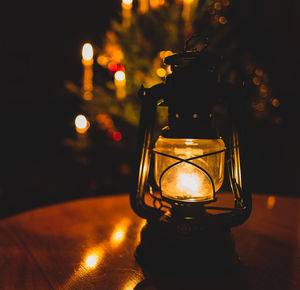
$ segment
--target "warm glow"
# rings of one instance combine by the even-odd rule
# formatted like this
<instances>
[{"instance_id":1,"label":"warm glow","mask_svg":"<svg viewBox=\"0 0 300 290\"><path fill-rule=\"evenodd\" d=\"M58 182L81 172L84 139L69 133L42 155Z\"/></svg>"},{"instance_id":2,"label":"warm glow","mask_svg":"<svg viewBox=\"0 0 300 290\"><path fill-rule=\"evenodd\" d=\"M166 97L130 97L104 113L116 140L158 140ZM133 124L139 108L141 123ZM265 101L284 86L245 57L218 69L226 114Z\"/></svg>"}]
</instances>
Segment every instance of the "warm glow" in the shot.
<instances>
[{"instance_id":1,"label":"warm glow","mask_svg":"<svg viewBox=\"0 0 300 290\"><path fill-rule=\"evenodd\" d=\"M150 0L150 7L154 9L158 8L160 5L160 1L158 0Z\"/></svg>"},{"instance_id":2,"label":"warm glow","mask_svg":"<svg viewBox=\"0 0 300 290\"><path fill-rule=\"evenodd\" d=\"M93 268L96 267L97 263L98 264L99 257L98 255L94 253L95 254L91 254L86 257L85 262L85 266L89 268Z\"/></svg>"},{"instance_id":3,"label":"warm glow","mask_svg":"<svg viewBox=\"0 0 300 290\"><path fill-rule=\"evenodd\" d=\"M147 220L145 219L143 219L139 222L141 223L137 226L136 231L139 232L144 228L147 223ZM141 239L140 235L136 235L136 237L135 246L139 244Z\"/></svg>"},{"instance_id":4,"label":"warm glow","mask_svg":"<svg viewBox=\"0 0 300 290\"><path fill-rule=\"evenodd\" d=\"M92 61L93 57L93 48L91 44L89 43L85 43L82 48L82 56L83 60L88 61Z\"/></svg>"},{"instance_id":5,"label":"warm glow","mask_svg":"<svg viewBox=\"0 0 300 290\"><path fill-rule=\"evenodd\" d=\"M261 84L261 79L259 77L255 76L252 81L253 81L254 85L258 85L257 86Z\"/></svg>"},{"instance_id":6,"label":"warm glow","mask_svg":"<svg viewBox=\"0 0 300 290\"><path fill-rule=\"evenodd\" d=\"M81 266L82 266L82 270L89 270L95 268L100 262L103 258L104 254L104 250L103 245L99 245L101 246L98 246L89 250L87 254L83 260Z\"/></svg>"},{"instance_id":7,"label":"warm glow","mask_svg":"<svg viewBox=\"0 0 300 290\"><path fill-rule=\"evenodd\" d=\"M114 233L112 237L112 239L115 243L119 243L122 242L125 236L123 229L120 229L115 232Z\"/></svg>"},{"instance_id":8,"label":"warm glow","mask_svg":"<svg viewBox=\"0 0 300 290\"><path fill-rule=\"evenodd\" d=\"M99 55L97 58L97 63L102 66L107 66L107 64L108 64L110 60L109 57L108 57L105 55Z\"/></svg>"},{"instance_id":9,"label":"warm glow","mask_svg":"<svg viewBox=\"0 0 300 290\"><path fill-rule=\"evenodd\" d=\"M98 113L96 116L96 120L101 130L113 129L114 127L114 123L110 116L107 114Z\"/></svg>"},{"instance_id":10,"label":"warm glow","mask_svg":"<svg viewBox=\"0 0 300 290\"><path fill-rule=\"evenodd\" d=\"M81 114L79 115L75 118L75 127L77 132L82 134L86 132L88 129L90 125L88 121L84 115Z\"/></svg>"},{"instance_id":11,"label":"warm glow","mask_svg":"<svg viewBox=\"0 0 300 290\"><path fill-rule=\"evenodd\" d=\"M223 183L224 175L225 153L212 154L205 157L195 158L198 156L220 151L226 148L222 139L193 139L169 138L159 137L154 148L155 152L169 155L165 156L157 153L155 156L155 179L156 183L160 188L162 196L169 199L186 202L200 202L209 201L214 199L214 190L218 191ZM181 161L170 157L172 156L186 160L192 158L191 163Z\"/></svg>"},{"instance_id":12,"label":"warm glow","mask_svg":"<svg viewBox=\"0 0 300 290\"><path fill-rule=\"evenodd\" d=\"M111 71L116 71L117 69L117 63L113 61L112 61L108 63L108 69Z\"/></svg>"},{"instance_id":13,"label":"warm glow","mask_svg":"<svg viewBox=\"0 0 300 290\"><path fill-rule=\"evenodd\" d=\"M225 24L227 23L227 18L223 16L219 17L219 23L224 25Z\"/></svg>"},{"instance_id":14,"label":"warm glow","mask_svg":"<svg viewBox=\"0 0 300 290\"><path fill-rule=\"evenodd\" d=\"M122 71L121 70L117 71L114 75L115 79L116 80L120 82L124 81L125 79L125 73Z\"/></svg>"},{"instance_id":15,"label":"warm glow","mask_svg":"<svg viewBox=\"0 0 300 290\"><path fill-rule=\"evenodd\" d=\"M274 196L269 196L267 200L267 207L268 209L272 209L275 205L276 201L276 197Z\"/></svg>"},{"instance_id":16,"label":"warm glow","mask_svg":"<svg viewBox=\"0 0 300 290\"><path fill-rule=\"evenodd\" d=\"M136 278L138 278L138 276L133 278L135 278L135 279L128 281L122 288L122 290L132 290L137 289L136 287L137 285L140 281L141 280ZM138 280L135 280L136 279Z\"/></svg>"},{"instance_id":17,"label":"warm glow","mask_svg":"<svg viewBox=\"0 0 300 290\"><path fill-rule=\"evenodd\" d=\"M126 96L126 79L125 72L121 70L118 70L114 75L114 82L116 89L116 95L119 100L121 100L125 98ZM117 136L116 138L120 137L121 136Z\"/></svg>"},{"instance_id":18,"label":"warm glow","mask_svg":"<svg viewBox=\"0 0 300 290\"><path fill-rule=\"evenodd\" d=\"M221 10L222 8L222 4L220 2L216 2L214 5L214 8L217 10Z\"/></svg>"},{"instance_id":19,"label":"warm glow","mask_svg":"<svg viewBox=\"0 0 300 290\"><path fill-rule=\"evenodd\" d=\"M122 136L121 132L115 131L112 133L112 136L113 140L118 142L122 140Z\"/></svg>"},{"instance_id":20,"label":"warm glow","mask_svg":"<svg viewBox=\"0 0 300 290\"><path fill-rule=\"evenodd\" d=\"M126 90L124 86L125 82L121 83L123 82L120 82L120 85L116 84L116 96L118 100L122 100L126 98Z\"/></svg>"},{"instance_id":21,"label":"warm glow","mask_svg":"<svg viewBox=\"0 0 300 290\"><path fill-rule=\"evenodd\" d=\"M156 74L160 77L165 77L166 75L166 70L163 68L159 68L156 70Z\"/></svg>"},{"instance_id":22,"label":"warm glow","mask_svg":"<svg viewBox=\"0 0 300 290\"><path fill-rule=\"evenodd\" d=\"M273 101L271 102L273 106L277 108L278 107L280 106L280 103L278 99L275 98L271 100Z\"/></svg>"},{"instance_id":23,"label":"warm glow","mask_svg":"<svg viewBox=\"0 0 300 290\"><path fill-rule=\"evenodd\" d=\"M131 9L132 8L132 4L133 0L122 0L122 7L125 9Z\"/></svg>"},{"instance_id":24,"label":"warm glow","mask_svg":"<svg viewBox=\"0 0 300 290\"><path fill-rule=\"evenodd\" d=\"M263 75L263 70L259 69L256 69L255 72L256 75L262 77Z\"/></svg>"},{"instance_id":25,"label":"warm glow","mask_svg":"<svg viewBox=\"0 0 300 290\"><path fill-rule=\"evenodd\" d=\"M186 195L189 195L194 197L198 195L199 195L200 186L200 182L199 178L195 175L191 174L187 174L183 173L178 176L178 181L177 186L179 190L185 192Z\"/></svg>"},{"instance_id":26,"label":"warm glow","mask_svg":"<svg viewBox=\"0 0 300 290\"><path fill-rule=\"evenodd\" d=\"M162 58L162 59L172 55L175 54L171 51L160 51L159 54L160 58Z\"/></svg>"},{"instance_id":27,"label":"warm glow","mask_svg":"<svg viewBox=\"0 0 300 290\"><path fill-rule=\"evenodd\" d=\"M105 253L105 244L103 243L93 248L88 250L88 252L84 255L82 260L78 268L74 269L73 273L63 286L62 289L77 289L78 287L78 282L86 280L87 275L97 267L101 261L103 261Z\"/></svg>"},{"instance_id":28,"label":"warm glow","mask_svg":"<svg viewBox=\"0 0 300 290\"><path fill-rule=\"evenodd\" d=\"M167 73L167 74L171 74L172 72L171 65L168 65L166 69Z\"/></svg>"},{"instance_id":29,"label":"warm glow","mask_svg":"<svg viewBox=\"0 0 300 290\"><path fill-rule=\"evenodd\" d=\"M121 222L117 224L111 236L111 237L110 241L112 246L115 247L117 246L125 239L128 227L130 223L129 219L125 218L121 221Z\"/></svg>"},{"instance_id":30,"label":"warm glow","mask_svg":"<svg viewBox=\"0 0 300 290\"><path fill-rule=\"evenodd\" d=\"M93 93L92 92L87 90L88 91L84 91L82 96L84 100L89 101L93 99Z\"/></svg>"},{"instance_id":31,"label":"warm glow","mask_svg":"<svg viewBox=\"0 0 300 290\"><path fill-rule=\"evenodd\" d=\"M80 129L82 129L86 127L87 125L87 120L85 116L83 115L78 115L75 119L75 126L79 128Z\"/></svg>"},{"instance_id":32,"label":"warm glow","mask_svg":"<svg viewBox=\"0 0 300 290\"><path fill-rule=\"evenodd\" d=\"M184 3L191 3L195 0L184 0Z\"/></svg>"}]
</instances>

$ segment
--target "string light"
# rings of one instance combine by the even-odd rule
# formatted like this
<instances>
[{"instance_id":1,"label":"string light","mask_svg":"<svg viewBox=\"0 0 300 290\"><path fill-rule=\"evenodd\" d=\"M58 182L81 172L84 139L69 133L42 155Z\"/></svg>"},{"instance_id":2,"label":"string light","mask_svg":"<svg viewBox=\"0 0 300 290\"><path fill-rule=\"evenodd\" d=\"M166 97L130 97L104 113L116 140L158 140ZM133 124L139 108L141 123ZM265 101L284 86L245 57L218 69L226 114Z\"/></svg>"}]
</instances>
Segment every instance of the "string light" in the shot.
<instances>
[{"instance_id":1,"label":"string light","mask_svg":"<svg viewBox=\"0 0 300 290\"><path fill-rule=\"evenodd\" d=\"M258 77L257 76L253 77L253 80L252 80L255 86L256 85L257 86L261 84L261 79Z\"/></svg>"},{"instance_id":2,"label":"string light","mask_svg":"<svg viewBox=\"0 0 300 290\"><path fill-rule=\"evenodd\" d=\"M106 135L110 138L117 142L121 141L123 137L121 132L120 132L116 129L113 121L109 115L108 114L104 114L101 113L97 114L96 119L98 125L101 130L106 131Z\"/></svg>"},{"instance_id":3,"label":"string light","mask_svg":"<svg viewBox=\"0 0 300 290\"><path fill-rule=\"evenodd\" d=\"M108 63L108 69L111 71L116 71L117 69L117 63L113 61L112 61Z\"/></svg>"},{"instance_id":4,"label":"string light","mask_svg":"<svg viewBox=\"0 0 300 290\"><path fill-rule=\"evenodd\" d=\"M225 24L227 23L227 18L223 16L220 16L219 19L219 23L224 25Z\"/></svg>"},{"instance_id":5,"label":"string light","mask_svg":"<svg viewBox=\"0 0 300 290\"><path fill-rule=\"evenodd\" d=\"M279 107L280 103L278 99L277 98L273 98L271 102L272 106L277 107L275 108Z\"/></svg>"},{"instance_id":6,"label":"string light","mask_svg":"<svg viewBox=\"0 0 300 290\"><path fill-rule=\"evenodd\" d=\"M162 77L162 78L166 76L166 70L163 68L159 68L156 70L156 74L160 77Z\"/></svg>"},{"instance_id":7,"label":"string light","mask_svg":"<svg viewBox=\"0 0 300 290\"><path fill-rule=\"evenodd\" d=\"M222 2L225 7L230 5L230 1L228 0L222 0Z\"/></svg>"},{"instance_id":8,"label":"string light","mask_svg":"<svg viewBox=\"0 0 300 290\"><path fill-rule=\"evenodd\" d=\"M217 10L221 10L222 8L222 4L220 2L216 2L214 5L214 8Z\"/></svg>"},{"instance_id":9,"label":"string light","mask_svg":"<svg viewBox=\"0 0 300 290\"><path fill-rule=\"evenodd\" d=\"M107 66L107 64L108 64L110 60L109 57L108 57L104 55L99 55L97 58L97 63L102 66Z\"/></svg>"}]
</instances>

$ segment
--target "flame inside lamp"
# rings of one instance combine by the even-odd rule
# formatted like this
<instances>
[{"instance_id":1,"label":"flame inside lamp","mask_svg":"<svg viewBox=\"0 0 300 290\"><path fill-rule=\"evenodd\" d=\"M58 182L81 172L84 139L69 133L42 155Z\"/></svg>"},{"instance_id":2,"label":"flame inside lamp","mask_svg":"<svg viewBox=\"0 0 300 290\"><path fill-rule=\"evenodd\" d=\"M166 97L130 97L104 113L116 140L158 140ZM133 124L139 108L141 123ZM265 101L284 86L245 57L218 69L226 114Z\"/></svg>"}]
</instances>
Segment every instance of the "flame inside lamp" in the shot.
<instances>
[{"instance_id":1,"label":"flame inside lamp","mask_svg":"<svg viewBox=\"0 0 300 290\"><path fill-rule=\"evenodd\" d=\"M197 139L169 138L159 137L155 145L155 151L166 155L155 154L155 177L156 183L160 188L163 197L177 201L190 202L201 202L212 201L214 198L214 191L219 190L223 182L224 176L225 152L208 155L204 157L196 157L226 149L222 139ZM191 160L187 163L182 160ZM176 157L173 158L168 156Z\"/></svg>"},{"instance_id":2,"label":"flame inside lamp","mask_svg":"<svg viewBox=\"0 0 300 290\"><path fill-rule=\"evenodd\" d=\"M199 191L200 187L200 180L196 175L183 173L178 176L178 181L177 186L181 191L185 191L186 192L190 195L192 196L196 196Z\"/></svg>"}]
</instances>

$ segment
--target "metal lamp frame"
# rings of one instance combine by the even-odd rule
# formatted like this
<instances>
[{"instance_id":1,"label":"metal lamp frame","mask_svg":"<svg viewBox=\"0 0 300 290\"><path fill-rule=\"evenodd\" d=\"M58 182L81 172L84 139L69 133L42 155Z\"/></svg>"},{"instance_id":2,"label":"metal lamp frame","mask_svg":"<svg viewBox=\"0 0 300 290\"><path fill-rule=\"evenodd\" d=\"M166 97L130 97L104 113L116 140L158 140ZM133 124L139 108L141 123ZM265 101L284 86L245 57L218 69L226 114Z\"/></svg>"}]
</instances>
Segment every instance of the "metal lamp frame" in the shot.
<instances>
[{"instance_id":1,"label":"metal lamp frame","mask_svg":"<svg viewBox=\"0 0 300 290\"><path fill-rule=\"evenodd\" d=\"M138 159L136 171L137 181L130 195L131 206L137 215L148 220L159 218L161 216L175 204L179 204L189 206L184 202L175 201L164 198L161 191L161 186L159 186L159 197L152 192L152 187L149 183L149 174L151 159L156 153L179 160L174 164L171 167L183 162L189 163L205 173L212 183L214 194L214 198L211 202L215 201L216 193L213 181L209 174L199 166L191 162L192 159L201 158L207 156L207 154L189 159L183 159L153 150L153 131L155 126L156 112L161 96L164 92L164 84L159 84L147 89L141 87L138 94L141 100L141 105L140 120L138 138ZM251 193L247 189L245 183L242 188L241 175L241 165L238 131L234 124L232 124L232 134L226 140L229 144L225 142L227 149L208 154L218 154L226 150L226 162L228 174L234 200L234 208L206 205L207 202L199 202L193 203L193 207L201 204L207 210L213 210L228 211L228 212L210 215L214 223L222 224L231 227L237 226L245 222L251 213L252 205ZM148 193L154 201L152 206L146 204L145 199ZM169 168L167 168L160 177L160 182L163 175Z\"/></svg>"}]
</instances>

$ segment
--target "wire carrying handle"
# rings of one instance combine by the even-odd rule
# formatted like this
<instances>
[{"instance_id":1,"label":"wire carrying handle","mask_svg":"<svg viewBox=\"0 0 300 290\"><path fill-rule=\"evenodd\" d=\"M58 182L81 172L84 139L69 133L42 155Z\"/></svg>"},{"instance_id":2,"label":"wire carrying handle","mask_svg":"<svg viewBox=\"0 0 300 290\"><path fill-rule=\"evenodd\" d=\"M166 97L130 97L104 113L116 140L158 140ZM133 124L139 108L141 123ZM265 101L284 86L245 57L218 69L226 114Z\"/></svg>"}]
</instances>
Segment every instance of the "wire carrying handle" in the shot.
<instances>
[{"instance_id":1,"label":"wire carrying handle","mask_svg":"<svg viewBox=\"0 0 300 290\"><path fill-rule=\"evenodd\" d=\"M184 49L185 53L189 48L190 50L189 44L193 39L197 38L201 38L203 41L203 47L201 51L205 50L208 46L209 42L208 36L207 36L202 33L194 33L196 34L192 34L185 42Z\"/></svg>"}]
</instances>

